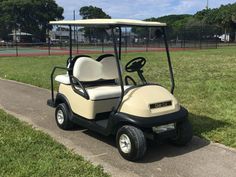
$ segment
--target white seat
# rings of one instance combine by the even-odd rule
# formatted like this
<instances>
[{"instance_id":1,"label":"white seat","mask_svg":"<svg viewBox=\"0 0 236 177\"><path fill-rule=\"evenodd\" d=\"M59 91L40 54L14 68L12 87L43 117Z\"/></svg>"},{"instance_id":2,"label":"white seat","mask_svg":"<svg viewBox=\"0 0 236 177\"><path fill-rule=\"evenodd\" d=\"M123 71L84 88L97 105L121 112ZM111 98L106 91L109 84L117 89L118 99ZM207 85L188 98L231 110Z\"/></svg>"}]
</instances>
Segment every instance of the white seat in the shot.
<instances>
[{"instance_id":1,"label":"white seat","mask_svg":"<svg viewBox=\"0 0 236 177\"><path fill-rule=\"evenodd\" d=\"M97 61L87 57L81 57L75 62L73 70L73 76L77 78L82 82L95 82L101 80L114 80L118 78L118 73L116 63L116 61L114 57L109 57L105 59L104 59L100 62ZM86 90L90 98L90 100L99 100L108 99L119 98L121 95L121 87L118 85L103 85L105 86L101 86L87 87ZM61 83L68 85L70 84L70 80L68 74L64 74L66 75L60 75L56 76L55 80ZM83 92L81 88L77 87L75 88L79 89L82 93ZM124 86L125 90L131 86Z\"/></svg>"},{"instance_id":2,"label":"white seat","mask_svg":"<svg viewBox=\"0 0 236 177\"><path fill-rule=\"evenodd\" d=\"M116 61L115 57L108 57L99 62L87 57L83 57L78 60L75 63L73 75L79 79L85 81L97 81L102 79L103 80L111 80L119 78L117 68ZM119 98L121 95L121 87L118 85L106 85L102 86L88 87L86 89L91 100L95 101L96 100ZM125 86L124 89L126 89L130 87L131 86ZM82 89L79 90L82 91Z\"/></svg>"},{"instance_id":3,"label":"white seat","mask_svg":"<svg viewBox=\"0 0 236 177\"><path fill-rule=\"evenodd\" d=\"M101 80L107 80L118 79L118 73L116 63L116 59L113 57L108 57L100 62L99 62L88 57L82 57L78 59L74 65L73 71L73 75L77 78L82 82L88 82ZM68 85L70 84L70 80L68 74L69 73L63 75L59 75L54 78L54 79L60 83Z\"/></svg>"},{"instance_id":4,"label":"white seat","mask_svg":"<svg viewBox=\"0 0 236 177\"><path fill-rule=\"evenodd\" d=\"M121 95L121 86L115 85L112 85L108 86L102 86L90 87L86 88L86 92L87 91L90 98L90 100L96 101L97 100L111 99L115 98L119 98ZM124 90L125 90L131 87L132 86L124 86ZM78 88L79 89L80 89L81 92L82 90L83 89Z\"/></svg>"},{"instance_id":5,"label":"white seat","mask_svg":"<svg viewBox=\"0 0 236 177\"><path fill-rule=\"evenodd\" d=\"M63 74L65 75L57 75L55 78L56 81L63 84L68 85L70 85L70 81L69 76L68 74Z\"/></svg>"}]
</instances>

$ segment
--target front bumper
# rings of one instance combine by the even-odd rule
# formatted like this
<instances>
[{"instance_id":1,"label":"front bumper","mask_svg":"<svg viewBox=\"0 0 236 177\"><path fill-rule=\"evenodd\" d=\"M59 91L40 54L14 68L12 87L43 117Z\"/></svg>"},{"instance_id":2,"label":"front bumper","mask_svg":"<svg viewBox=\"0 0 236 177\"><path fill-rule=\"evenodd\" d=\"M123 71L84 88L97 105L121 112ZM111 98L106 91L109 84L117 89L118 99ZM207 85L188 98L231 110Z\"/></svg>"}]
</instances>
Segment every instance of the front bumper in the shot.
<instances>
[{"instance_id":1,"label":"front bumper","mask_svg":"<svg viewBox=\"0 0 236 177\"><path fill-rule=\"evenodd\" d=\"M181 107L179 111L172 113L160 116L158 116L150 118L144 118L131 115L130 115L123 113L116 113L119 114L119 119L125 120L125 122L129 122L134 125L140 128L151 128L155 126L158 126L167 124L180 122L184 120L188 117L188 111L183 107Z\"/></svg>"}]
</instances>

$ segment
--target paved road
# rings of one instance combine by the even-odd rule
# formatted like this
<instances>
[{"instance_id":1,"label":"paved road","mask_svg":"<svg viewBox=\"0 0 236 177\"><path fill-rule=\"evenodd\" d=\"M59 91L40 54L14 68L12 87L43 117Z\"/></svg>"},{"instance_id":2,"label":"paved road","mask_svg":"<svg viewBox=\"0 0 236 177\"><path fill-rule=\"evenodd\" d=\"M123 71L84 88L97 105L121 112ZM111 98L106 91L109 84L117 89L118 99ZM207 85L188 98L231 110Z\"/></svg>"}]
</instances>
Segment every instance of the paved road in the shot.
<instances>
[{"instance_id":1,"label":"paved road","mask_svg":"<svg viewBox=\"0 0 236 177\"><path fill-rule=\"evenodd\" d=\"M10 113L22 120L26 121L49 134L55 139L84 157L95 164L101 164L107 172L115 176L145 176L149 177L153 176L162 177L236 177L236 151L217 144L210 143L202 140L196 137L193 139L189 146L182 148L173 147L169 145L164 145L150 144L146 158L142 161L137 163L129 162L121 158L116 148L115 147L113 138L109 137L103 137L92 132L81 128L73 131L63 131L58 128L57 127L54 120L54 110L46 105L46 101L50 96L50 92L47 90L23 84L17 83L12 81L0 80L0 107Z\"/></svg>"}]
</instances>

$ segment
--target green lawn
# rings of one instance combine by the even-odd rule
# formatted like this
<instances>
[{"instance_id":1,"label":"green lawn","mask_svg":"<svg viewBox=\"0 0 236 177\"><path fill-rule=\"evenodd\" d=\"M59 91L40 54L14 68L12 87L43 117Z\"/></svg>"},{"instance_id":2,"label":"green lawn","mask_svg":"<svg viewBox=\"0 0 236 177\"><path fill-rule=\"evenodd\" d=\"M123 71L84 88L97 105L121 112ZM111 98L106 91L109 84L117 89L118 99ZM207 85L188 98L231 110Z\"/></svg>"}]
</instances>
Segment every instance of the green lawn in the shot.
<instances>
[{"instance_id":1,"label":"green lawn","mask_svg":"<svg viewBox=\"0 0 236 177\"><path fill-rule=\"evenodd\" d=\"M21 122L17 119L11 116L0 110L0 168L0 176L5 177L18 177L47 176L59 176L65 177L74 176L94 177L109 176L103 172L102 168L98 166L96 167L90 163L86 161L80 156L75 154L67 149L62 145L56 142L48 135L39 131L34 130L32 127Z\"/></svg>"},{"instance_id":2,"label":"green lawn","mask_svg":"<svg viewBox=\"0 0 236 177\"><path fill-rule=\"evenodd\" d=\"M176 82L176 87L175 94L178 99L190 112L190 118L194 128L195 135L236 148L236 73L236 47L227 47L229 48L224 48L205 50L187 51L171 52ZM50 81L49 79L52 67L55 65L60 65L64 66L67 58L66 56L53 56L49 57L15 58L0 58L0 77L19 81L50 89ZM169 87L169 80L168 67L165 58L165 53L161 52L153 53L152 51L147 53L133 53L123 55L123 63L137 56L142 56L142 55L148 59L144 74L148 81L161 83L163 86Z\"/></svg>"}]
</instances>

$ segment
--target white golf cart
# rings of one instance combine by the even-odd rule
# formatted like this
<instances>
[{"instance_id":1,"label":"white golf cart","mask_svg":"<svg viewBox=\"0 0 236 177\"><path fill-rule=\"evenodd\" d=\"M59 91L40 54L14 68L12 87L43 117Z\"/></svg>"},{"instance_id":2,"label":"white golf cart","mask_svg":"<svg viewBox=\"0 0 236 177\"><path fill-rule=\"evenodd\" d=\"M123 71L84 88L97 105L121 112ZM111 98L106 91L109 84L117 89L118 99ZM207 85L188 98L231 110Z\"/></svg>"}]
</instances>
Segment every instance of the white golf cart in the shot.
<instances>
[{"instance_id":1,"label":"white golf cart","mask_svg":"<svg viewBox=\"0 0 236 177\"><path fill-rule=\"evenodd\" d=\"M124 159L135 161L142 158L145 154L146 150L146 139L159 140L166 139L177 145L186 145L192 138L192 127L188 120L188 111L180 105L173 95L174 89L174 79L165 30L167 24L156 22L148 22L136 20L114 19L88 19L86 20L64 21L54 21L49 23L55 25L68 25L70 30L70 56L65 67L55 67L52 72L51 77L51 89L52 97L48 102L49 106L56 108L55 115L56 123L61 129L68 130L76 124L106 136L111 135L115 135L117 148ZM141 27L149 27L156 28L164 39L165 44L172 88L170 92L160 85L148 83L144 77L142 68L145 66L146 59L141 56L133 59L126 64L125 69L128 72L136 72L143 84L137 85L132 77L126 76L124 85L122 74L122 67L120 63L121 57L122 27L132 27L134 26ZM95 59L85 55L80 55L72 57L72 26L89 27L102 27L111 30L114 49L114 54L108 54L102 55ZM64 69L68 73L56 76L55 80L60 83L56 98L54 95L54 73L56 69ZM119 34L117 41L117 30ZM128 83L132 80L132 84Z\"/></svg>"}]
</instances>

